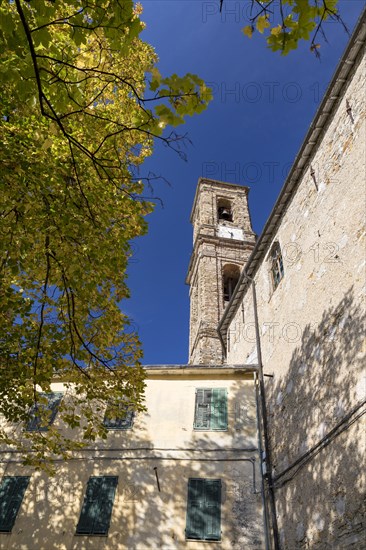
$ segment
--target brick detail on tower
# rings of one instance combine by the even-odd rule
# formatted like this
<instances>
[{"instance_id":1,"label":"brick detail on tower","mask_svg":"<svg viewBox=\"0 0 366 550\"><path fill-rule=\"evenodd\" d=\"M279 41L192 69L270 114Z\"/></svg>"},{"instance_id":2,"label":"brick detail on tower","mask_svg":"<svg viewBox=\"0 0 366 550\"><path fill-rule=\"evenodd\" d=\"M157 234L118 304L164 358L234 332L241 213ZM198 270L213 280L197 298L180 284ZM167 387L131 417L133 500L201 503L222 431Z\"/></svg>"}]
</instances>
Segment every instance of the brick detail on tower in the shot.
<instances>
[{"instance_id":1,"label":"brick detail on tower","mask_svg":"<svg viewBox=\"0 0 366 550\"><path fill-rule=\"evenodd\" d=\"M223 364L222 348L217 331L217 326L234 289L239 275L255 244L255 235L252 229L247 198L249 189L243 186L204 178L199 178L191 216L193 227L193 248L186 281L190 288L190 319L189 364Z\"/></svg>"}]
</instances>

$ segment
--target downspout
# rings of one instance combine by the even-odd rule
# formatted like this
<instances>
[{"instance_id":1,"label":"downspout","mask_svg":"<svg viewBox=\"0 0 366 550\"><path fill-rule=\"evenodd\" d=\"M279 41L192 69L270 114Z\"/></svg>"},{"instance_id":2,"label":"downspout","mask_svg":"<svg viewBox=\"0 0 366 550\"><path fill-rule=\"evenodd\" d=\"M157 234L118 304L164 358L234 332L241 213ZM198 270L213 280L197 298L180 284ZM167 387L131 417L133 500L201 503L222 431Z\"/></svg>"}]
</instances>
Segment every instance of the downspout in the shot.
<instances>
[{"instance_id":1,"label":"downspout","mask_svg":"<svg viewBox=\"0 0 366 550\"><path fill-rule=\"evenodd\" d=\"M256 402L256 411L258 431L258 448L259 452L261 473L262 473L262 458L263 454L262 445L262 430L259 413L259 400L258 381L258 377L256 373L254 373L255 394ZM265 499L265 490L264 477L265 476L261 475L261 492L263 508L263 517L265 532L265 550L270 550L270 534L268 519L268 511Z\"/></svg>"},{"instance_id":2,"label":"downspout","mask_svg":"<svg viewBox=\"0 0 366 550\"><path fill-rule=\"evenodd\" d=\"M226 350L226 346L221 334L220 330L218 328L217 331L220 342L222 349L222 362L224 363L226 360L227 355Z\"/></svg>"},{"instance_id":3,"label":"downspout","mask_svg":"<svg viewBox=\"0 0 366 550\"><path fill-rule=\"evenodd\" d=\"M278 526L277 521L275 497L273 483L271 454L268 435L268 430L267 411L265 397L265 391L263 369L259 327L258 316L256 292L254 279L248 276L246 271L244 268L244 278L249 281L252 287L253 300L254 318L256 338L257 357L259 381L260 412L263 425L263 434L265 455L266 471L265 477L267 478L272 528L273 532L274 550L280 550Z\"/></svg>"}]
</instances>

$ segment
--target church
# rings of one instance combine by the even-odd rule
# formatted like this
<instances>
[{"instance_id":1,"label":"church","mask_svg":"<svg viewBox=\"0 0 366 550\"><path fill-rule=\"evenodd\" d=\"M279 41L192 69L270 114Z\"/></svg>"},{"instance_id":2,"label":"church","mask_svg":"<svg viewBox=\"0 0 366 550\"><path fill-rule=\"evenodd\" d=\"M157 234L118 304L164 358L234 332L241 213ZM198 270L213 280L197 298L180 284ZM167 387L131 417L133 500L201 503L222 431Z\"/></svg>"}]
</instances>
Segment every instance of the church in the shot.
<instances>
[{"instance_id":1,"label":"church","mask_svg":"<svg viewBox=\"0 0 366 550\"><path fill-rule=\"evenodd\" d=\"M69 461L58 460L56 476L49 477L22 464L21 458L11 449L2 449L0 471L0 549L12 550L208 550L292 550L361 549L365 543L364 477L366 388L365 381L364 297L366 277L365 258L365 59L366 17L364 12L352 35L261 235L257 239L251 227L247 187L203 178L199 180L192 210L193 248L186 279L190 292L189 362L185 365L146 365L146 413L134 414L132 410L121 419L106 419L109 436L74 453ZM56 410L64 391L63 382L55 379L50 396L51 421L63 429ZM37 420L25 429L37 429Z\"/></svg>"}]
</instances>

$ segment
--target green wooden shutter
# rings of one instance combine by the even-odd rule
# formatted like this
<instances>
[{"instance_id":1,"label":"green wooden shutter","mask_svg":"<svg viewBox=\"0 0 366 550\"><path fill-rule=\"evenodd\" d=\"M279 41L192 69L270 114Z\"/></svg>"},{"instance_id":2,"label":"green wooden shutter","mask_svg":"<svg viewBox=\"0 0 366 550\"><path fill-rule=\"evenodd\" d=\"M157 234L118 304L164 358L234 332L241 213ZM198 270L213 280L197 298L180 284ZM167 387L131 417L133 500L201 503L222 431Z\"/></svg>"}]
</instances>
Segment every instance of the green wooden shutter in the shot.
<instances>
[{"instance_id":1,"label":"green wooden shutter","mask_svg":"<svg viewBox=\"0 0 366 550\"><path fill-rule=\"evenodd\" d=\"M211 411L211 430L226 430L228 426L227 417L227 394L226 389L220 388L216 388L212 390Z\"/></svg>"},{"instance_id":2,"label":"green wooden shutter","mask_svg":"<svg viewBox=\"0 0 366 550\"><path fill-rule=\"evenodd\" d=\"M77 534L92 534L105 535L108 533L117 483L118 483L118 476L99 477L90 477L88 483L80 516L76 531Z\"/></svg>"},{"instance_id":3,"label":"green wooden shutter","mask_svg":"<svg viewBox=\"0 0 366 550\"><path fill-rule=\"evenodd\" d=\"M14 477L4 476L0 485L0 532L11 532L12 529L30 479L30 477L20 476Z\"/></svg>"},{"instance_id":4,"label":"green wooden shutter","mask_svg":"<svg viewBox=\"0 0 366 550\"><path fill-rule=\"evenodd\" d=\"M118 477L102 477L101 480L99 504L99 513L95 521L93 533L96 534L107 534L109 529L116 489L118 481Z\"/></svg>"},{"instance_id":5,"label":"green wooden shutter","mask_svg":"<svg viewBox=\"0 0 366 550\"><path fill-rule=\"evenodd\" d=\"M189 479L188 486L187 512L186 531L186 538L200 540L221 540L221 480L195 479Z\"/></svg>"},{"instance_id":6,"label":"green wooden shutter","mask_svg":"<svg viewBox=\"0 0 366 550\"><path fill-rule=\"evenodd\" d=\"M205 534L205 516L204 512L205 500L205 493L204 489L205 479L189 479L188 486L187 512L186 529L186 539L203 539Z\"/></svg>"},{"instance_id":7,"label":"green wooden shutter","mask_svg":"<svg viewBox=\"0 0 366 550\"><path fill-rule=\"evenodd\" d=\"M27 425L26 430L29 431L47 431L48 427L53 423L57 414L58 408L61 401L63 395L62 392L53 392L51 393L40 393L40 396L47 399L47 405L42 404L37 407L32 407L31 412L31 417ZM50 412L47 425L41 425L41 416L37 413L38 407L42 408L46 408Z\"/></svg>"},{"instance_id":8,"label":"green wooden shutter","mask_svg":"<svg viewBox=\"0 0 366 550\"><path fill-rule=\"evenodd\" d=\"M205 480L205 525L204 540L221 540L221 480Z\"/></svg>"},{"instance_id":9,"label":"green wooden shutter","mask_svg":"<svg viewBox=\"0 0 366 550\"><path fill-rule=\"evenodd\" d=\"M94 522L96 517L98 513L98 503L100 483L100 478L96 477L90 477L88 481L83 504L78 524L77 523L76 532L78 534L89 534L93 533Z\"/></svg>"},{"instance_id":10,"label":"green wooden shutter","mask_svg":"<svg viewBox=\"0 0 366 550\"><path fill-rule=\"evenodd\" d=\"M195 413L194 428L197 429L210 429L211 407L211 403L212 391L209 389L196 389Z\"/></svg>"}]
</instances>

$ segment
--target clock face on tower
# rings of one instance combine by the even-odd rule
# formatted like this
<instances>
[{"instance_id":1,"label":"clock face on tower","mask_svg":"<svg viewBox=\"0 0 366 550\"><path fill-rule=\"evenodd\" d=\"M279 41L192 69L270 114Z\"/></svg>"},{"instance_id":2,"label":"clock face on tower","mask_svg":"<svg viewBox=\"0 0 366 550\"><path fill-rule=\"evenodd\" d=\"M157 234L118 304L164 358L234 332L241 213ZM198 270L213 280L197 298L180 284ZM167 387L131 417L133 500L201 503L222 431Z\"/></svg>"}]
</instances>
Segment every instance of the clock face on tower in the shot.
<instances>
[{"instance_id":1,"label":"clock face on tower","mask_svg":"<svg viewBox=\"0 0 366 550\"><path fill-rule=\"evenodd\" d=\"M244 236L243 231L242 229L230 227L222 225L218 225L218 237L230 239L240 240L244 240Z\"/></svg>"}]
</instances>

